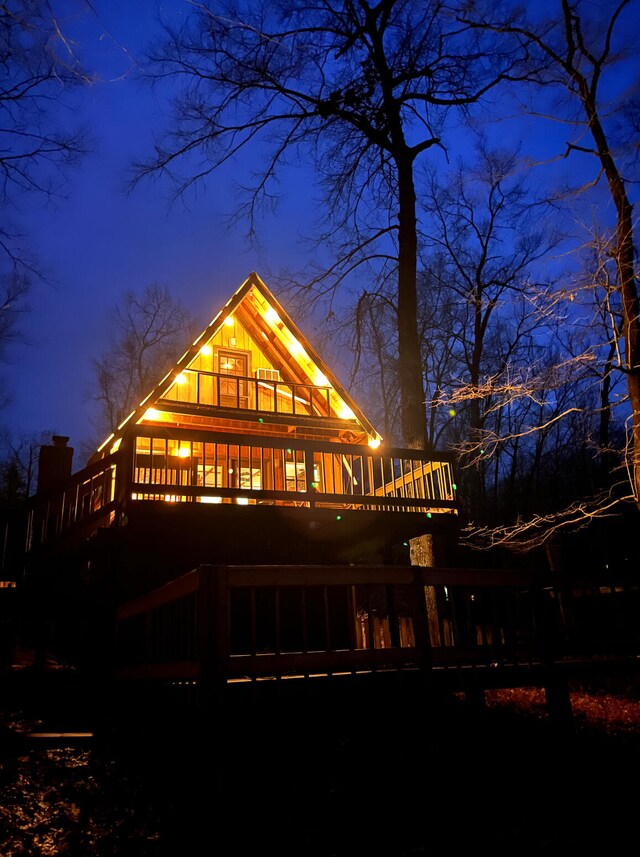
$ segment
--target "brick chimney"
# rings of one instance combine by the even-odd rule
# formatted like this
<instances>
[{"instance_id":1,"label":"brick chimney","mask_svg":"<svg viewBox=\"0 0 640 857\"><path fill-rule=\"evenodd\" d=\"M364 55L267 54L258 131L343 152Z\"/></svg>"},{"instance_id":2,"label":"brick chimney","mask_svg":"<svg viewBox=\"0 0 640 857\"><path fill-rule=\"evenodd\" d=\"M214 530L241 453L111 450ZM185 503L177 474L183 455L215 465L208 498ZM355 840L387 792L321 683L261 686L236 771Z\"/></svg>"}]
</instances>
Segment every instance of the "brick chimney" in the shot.
<instances>
[{"instance_id":1,"label":"brick chimney","mask_svg":"<svg viewBox=\"0 0 640 857\"><path fill-rule=\"evenodd\" d=\"M68 446L69 437L56 435L52 437L51 445L42 445L40 448L37 487L37 494L45 492L66 480L71 474L74 449Z\"/></svg>"}]
</instances>

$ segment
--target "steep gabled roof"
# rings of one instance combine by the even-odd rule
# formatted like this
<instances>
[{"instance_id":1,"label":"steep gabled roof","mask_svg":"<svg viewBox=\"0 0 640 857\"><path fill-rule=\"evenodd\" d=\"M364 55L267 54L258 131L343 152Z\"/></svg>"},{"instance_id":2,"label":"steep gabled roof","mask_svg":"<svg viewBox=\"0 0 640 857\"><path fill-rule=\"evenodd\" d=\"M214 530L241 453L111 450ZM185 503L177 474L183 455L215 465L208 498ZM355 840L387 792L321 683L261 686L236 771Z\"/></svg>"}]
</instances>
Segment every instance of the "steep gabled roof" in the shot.
<instances>
[{"instance_id":1,"label":"steep gabled roof","mask_svg":"<svg viewBox=\"0 0 640 857\"><path fill-rule=\"evenodd\" d=\"M380 441L381 437L343 387L337 378L311 345L258 275L254 271L217 314L172 368L140 404L104 442L97 451L99 455L119 440L131 426L142 422L150 409L161 404L164 397L181 373L197 360L204 345L212 340L231 316L237 319L269 362L279 370L285 382L330 387L330 405L335 417L355 421L374 443Z\"/></svg>"}]
</instances>

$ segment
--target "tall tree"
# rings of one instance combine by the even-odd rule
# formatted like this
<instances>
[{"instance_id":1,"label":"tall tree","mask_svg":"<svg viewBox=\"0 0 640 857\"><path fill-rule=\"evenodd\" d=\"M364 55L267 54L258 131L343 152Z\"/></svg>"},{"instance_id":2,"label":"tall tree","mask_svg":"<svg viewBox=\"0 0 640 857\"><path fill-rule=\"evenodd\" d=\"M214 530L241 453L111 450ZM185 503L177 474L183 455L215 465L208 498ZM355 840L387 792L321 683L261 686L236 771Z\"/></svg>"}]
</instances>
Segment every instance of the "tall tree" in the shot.
<instances>
[{"instance_id":1,"label":"tall tree","mask_svg":"<svg viewBox=\"0 0 640 857\"><path fill-rule=\"evenodd\" d=\"M403 443L416 449L425 446L425 409L418 334L416 277L418 245L415 168L420 156L435 146L442 146L445 119L452 110L464 110L506 79L515 76L522 53L520 45L501 51L489 46L491 34L472 32L454 21L441 1L417 4L411 0L281 0L239 1L227 3L194 3L194 14L182 29L170 31L165 42L150 54L156 79L171 78L182 84L170 133L162 138L151 161L138 165L138 176L171 173L182 192L204 178L249 145L266 156L248 200L248 216L269 196L280 168L300 153L311 157L321 175L332 234L342 236L344 253L332 268L333 287L365 259L384 255L395 272L399 366ZM185 162L186 174L178 175L180 162Z\"/></svg>"},{"instance_id":2,"label":"tall tree","mask_svg":"<svg viewBox=\"0 0 640 857\"><path fill-rule=\"evenodd\" d=\"M61 170L75 161L86 149L85 132L73 126L73 111L69 112L69 127L61 127L59 108L71 89L90 80L73 54L70 43L64 36L61 23L46 0L4 0L0 5L0 149L0 205L4 214L0 229L0 258L3 264L22 271L33 271L34 263L24 237L16 227L11 225L8 211L18 205L20 196L25 193L35 193L49 196L58 189Z\"/></svg>"},{"instance_id":3,"label":"tall tree","mask_svg":"<svg viewBox=\"0 0 640 857\"><path fill-rule=\"evenodd\" d=\"M29 193L49 197L59 191L61 175L65 167L75 162L86 149L86 135L83 129L69 126L61 128L59 107L71 89L90 80L77 61L63 33L63 27L46 0L3 0L0 4L0 355L17 334L19 314L27 309L26 299L33 275L41 276L40 266L30 249L28 236L23 235L15 220L22 196ZM8 397L3 385L0 391L0 406Z\"/></svg>"},{"instance_id":4,"label":"tall tree","mask_svg":"<svg viewBox=\"0 0 640 857\"><path fill-rule=\"evenodd\" d=\"M622 359L615 367L625 375L628 388L633 441L630 465L634 498L640 509L640 308L635 263L633 208L629 193L629 182L624 175L624 151L616 150L611 119L615 112L606 98L610 95L606 73L621 57L614 44L624 38L624 26L632 23L627 13L635 6L637 14L637 0L617 0L597 9L579 1L559 0L556 14L541 20L520 9L508 16L498 17L493 10L484 13L464 8L458 17L463 25L473 25L484 31L500 33L520 44L525 38L544 61L547 70L537 76L543 98L549 87L560 88L569 98L570 110L558 101L553 106L551 116L576 128L575 134L566 144L565 156L585 155L594 159L597 168L589 185L604 180L615 211L614 239L612 248L617 268L617 286L621 296L623 350ZM637 85L640 78L636 67L634 79L627 79L625 90L632 81ZM550 108L546 103L545 111L548 116ZM627 111L633 120L634 111Z\"/></svg>"}]
</instances>

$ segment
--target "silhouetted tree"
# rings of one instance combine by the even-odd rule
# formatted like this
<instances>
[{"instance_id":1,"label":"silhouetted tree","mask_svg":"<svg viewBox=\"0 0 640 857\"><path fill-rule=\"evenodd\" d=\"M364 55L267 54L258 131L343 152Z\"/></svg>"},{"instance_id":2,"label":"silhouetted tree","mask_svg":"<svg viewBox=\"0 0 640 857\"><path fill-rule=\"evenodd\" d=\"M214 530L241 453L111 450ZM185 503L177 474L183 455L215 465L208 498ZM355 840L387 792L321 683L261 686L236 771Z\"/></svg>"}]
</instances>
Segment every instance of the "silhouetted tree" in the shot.
<instances>
[{"instance_id":1,"label":"silhouetted tree","mask_svg":"<svg viewBox=\"0 0 640 857\"><path fill-rule=\"evenodd\" d=\"M0 200L3 216L0 226L0 252L4 268L34 271L34 262L28 247L28 241L10 221L8 210L17 207L21 194L34 193L50 196L58 190L62 168L76 161L86 148L85 134L80 130L61 127L59 106L70 90L89 80L72 52L69 41L64 37L61 23L46 0L6 0L0 4L0 180Z\"/></svg>"},{"instance_id":2,"label":"silhouetted tree","mask_svg":"<svg viewBox=\"0 0 640 857\"><path fill-rule=\"evenodd\" d=\"M626 376L631 414L632 438L630 464L632 489L636 504L640 507L640 309L635 264L633 209L624 172L626 148L614 146L615 129L612 124L613 118L625 116L633 123L637 118L635 105L622 100L620 89L615 89L613 99L607 87L606 72L622 58L613 43L626 36L622 29L632 23L624 13L633 7L633 0L623 0L595 8L584 3L558 0L557 12L540 15L533 9L509 8L503 16L492 7L484 11L481 4L463 9L458 16L463 26L472 25L482 30L503 34L510 44L520 44L523 38L530 44L533 56L537 54L543 59L546 71L532 73L531 78L540 85L540 96L546 98L549 86L566 97L545 105L545 114L575 128L573 136L566 144L564 156L586 155L595 161L595 171L586 188L604 179L615 213L615 224L611 244L611 251L617 267L617 288L620 294L622 315L622 348L614 366ZM622 78L626 91L630 84L638 85L640 75L636 67L633 78ZM635 44L630 42L629 49L635 51Z\"/></svg>"},{"instance_id":3,"label":"silhouetted tree","mask_svg":"<svg viewBox=\"0 0 640 857\"><path fill-rule=\"evenodd\" d=\"M361 263L375 259L382 265L381 280L394 275L400 398L403 439L407 447L422 448L425 443L425 402L418 337L416 280L418 245L415 168L422 154L443 143L444 121L452 110L463 111L502 82L516 75L522 55L520 45L499 52L490 34L475 34L454 22L443 2L418 4L409 0L366 0L251 2L194 3L194 15L181 29L170 31L164 43L151 53L157 79L170 78L182 86L175 100L174 124L158 144L153 159L138 167L138 177L170 173L182 193L250 145L266 156L250 194L246 212L249 222L259 202L269 201L279 168L295 157L309 156L317 167L324 191L328 231L321 236L343 242L337 261L322 277L320 293L329 294ZM187 173L179 175L181 161Z\"/></svg>"},{"instance_id":4,"label":"silhouetted tree","mask_svg":"<svg viewBox=\"0 0 640 857\"><path fill-rule=\"evenodd\" d=\"M187 311L165 286L149 285L139 294L128 290L114 309L112 317L113 332L111 344L103 355L93 361L95 384L88 397L98 403L99 412L95 427L105 436L112 432L123 421L164 375L191 341L194 323Z\"/></svg>"}]
</instances>

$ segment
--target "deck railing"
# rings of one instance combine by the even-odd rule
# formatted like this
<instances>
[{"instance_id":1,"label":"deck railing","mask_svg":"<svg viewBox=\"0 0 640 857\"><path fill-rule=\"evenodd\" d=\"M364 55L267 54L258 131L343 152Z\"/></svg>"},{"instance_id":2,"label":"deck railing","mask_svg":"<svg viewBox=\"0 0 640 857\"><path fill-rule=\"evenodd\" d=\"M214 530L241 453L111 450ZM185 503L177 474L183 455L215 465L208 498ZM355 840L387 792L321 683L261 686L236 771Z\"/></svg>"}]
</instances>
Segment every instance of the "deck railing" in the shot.
<instances>
[{"instance_id":1,"label":"deck railing","mask_svg":"<svg viewBox=\"0 0 640 857\"><path fill-rule=\"evenodd\" d=\"M140 432L135 442L131 499L183 502L292 505L316 508L349 508L417 511L429 515L441 511L453 512L456 508L456 489L449 455L410 450L374 450L366 446L302 441L244 435L206 435L196 432L167 433L149 428Z\"/></svg>"},{"instance_id":2,"label":"deck railing","mask_svg":"<svg viewBox=\"0 0 640 857\"><path fill-rule=\"evenodd\" d=\"M279 414L328 418L340 418L341 414L335 413L336 395L332 387L291 383L265 378L233 375L199 370L185 369L177 377L165 396L168 402L240 409ZM353 418L353 414L344 412L344 416Z\"/></svg>"},{"instance_id":3,"label":"deck railing","mask_svg":"<svg viewBox=\"0 0 640 857\"><path fill-rule=\"evenodd\" d=\"M111 455L74 474L61 488L31 498L28 516L27 552L75 534L90 535L92 530L113 524L131 503L157 500L173 503L260 505L395 512L417 512L427 516L456 513L457 505L451 458L444 454L398 449L374 449L357 445L313 442L254 436L141 426L136 437Z\"/></svg>"},{"instance_id":4,"label":"deck railing","mask_svg":"<svg viewBox=\"0 0 640 857\"><path fill-rule=\"evenodd\" d=\"M70 532L77 533L86 529L92 530L99 526L107 526L114 521L117 504L117 475L122 456L114 453L74 474L62 487L31 497L28 505L26 547L27 554L42 545L54 543Z\"/></svg>"},{"instance_id":5,"label":"deck railing","mask_svg":"<svg viewBox=\"0 0 640 857\"><path fill-rule=\"evenodd\" d=\"M204 566L117 609L117 679L153 681L175 688L192 686L218 697L231 693L259 693L261 687L282 688L295 680L328 679L340 681L349 676L402 674L453 692L517 686L555 687L572 678L611 675L626 669L640 675L640 586L634 582L590 581L586 587L569 580L547 580L528 572L411 567L233 566Z\"/></svg>"}]
</instances>

